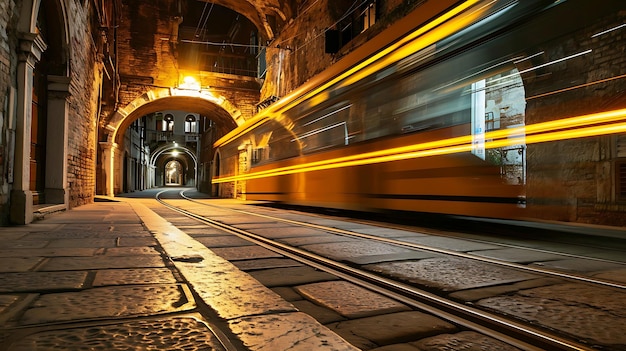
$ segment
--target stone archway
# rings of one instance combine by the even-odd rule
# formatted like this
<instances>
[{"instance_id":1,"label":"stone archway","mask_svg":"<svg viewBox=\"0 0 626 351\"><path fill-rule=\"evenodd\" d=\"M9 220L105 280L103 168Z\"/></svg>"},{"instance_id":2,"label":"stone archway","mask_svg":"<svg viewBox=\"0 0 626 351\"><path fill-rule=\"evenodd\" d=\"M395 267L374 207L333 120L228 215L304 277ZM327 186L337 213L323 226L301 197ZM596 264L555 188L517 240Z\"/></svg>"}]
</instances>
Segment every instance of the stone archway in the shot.
<instances>
[{"instance_id":1,"label":"stone archway","mask_svg":"<svg viewBox=\"0 0 626 351\"><path fill-rule=\"evenodd\" d=\"M104 128L100 130L101 136L98 140L106 140L99 143L103 169L96 175L104 178L102 182L97 182L104 184L104 189L99 189L100 193L110 196L120 192L119 179L116 175L121 169L120 163L122 150L120 150L125 131L132 122L145 115L162 110L173 109L198 113L209 116L219 125L222 135L245 122L245 119L239 109L223 97L206 90L187 90L172 88L159 88L150 90L134 100L125 107L117 110ZM197 158L194 154L193 159L197 171Z\"/></svg>"},{"instance_id":2,"label":"stone archway","mask_svg":"<svg viewBox=\"0 0 626 351\"><path fill-rule=\"evenodd\" d=\"M198 159L195 153L187 148L180 145L167 144L163 145L151 152L151 156L149 162L150 172L149 177L151 181L150 187L161 186L158 181L164 174L159 173L161 166L172 160L179 160L189 168L185 159L190 159L193 163L193 178L195 182L197 182L198 174ZM184 157L180 158L175 155L171 156L166 154L174 150L179 151Z\"/></svg>"}]
</instances>

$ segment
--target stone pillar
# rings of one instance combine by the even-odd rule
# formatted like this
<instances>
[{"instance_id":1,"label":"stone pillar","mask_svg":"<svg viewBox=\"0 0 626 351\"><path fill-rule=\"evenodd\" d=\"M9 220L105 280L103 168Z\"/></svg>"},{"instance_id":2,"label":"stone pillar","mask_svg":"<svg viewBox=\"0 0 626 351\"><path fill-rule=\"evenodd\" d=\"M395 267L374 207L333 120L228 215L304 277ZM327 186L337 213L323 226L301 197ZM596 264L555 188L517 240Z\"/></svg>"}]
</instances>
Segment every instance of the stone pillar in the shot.
<instances>
[{"instance_id":1,"label":"stone pillar","mask_svg":"<svg viewBox=\"0 0 626 351\"><path fill-rule=\"evenodd\" d=\"M47 47L40 36L34 33L20 33L17 73L17 106L14 167L14 179L10 202L10 222L17 224L26 224L33 221L33 195L30 189L30 154L31 140L33 73L35 65L40 59L42 53Z\"/></svg>"},{"instance_id":2,"label":"stone pillar","mask_svg":"<svg viewBox=\"0 0 626 351\"><path fill-rule=\"evenodd\" d=\"M115 168L114 164L115 158L115 154L117 147L117 143L105 142L99 142L102 152L102 165L104 172L105 181L105 185L104 194L108 196L114 196L114 172Z\"/></svg>"},{"instance_id":3,"label":"stone pillar","mask_svg":"<svg viewBox=\"0 0 626 351\"><path fill-rule=\"evenodd\" d=\"M47 115L48 119L47 130L46 161L45 195L46 203L55 204L65 204L67 209L69 202L69 192L67 191L68 183L67 185L68 126L69 104L68 99L69 95L70 77L62 76L54 76L48 75L48 108Z\"/></svg>"}]
</instances>

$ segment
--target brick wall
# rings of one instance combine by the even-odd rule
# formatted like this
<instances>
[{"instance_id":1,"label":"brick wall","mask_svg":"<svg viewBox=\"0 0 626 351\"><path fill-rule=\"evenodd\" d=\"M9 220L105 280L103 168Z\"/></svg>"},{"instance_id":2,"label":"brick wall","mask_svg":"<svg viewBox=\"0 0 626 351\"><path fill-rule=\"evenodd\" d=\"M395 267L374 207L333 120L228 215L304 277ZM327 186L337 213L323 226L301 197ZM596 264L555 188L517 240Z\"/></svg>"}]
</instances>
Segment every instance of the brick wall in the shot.
<instances>
[{"instance_id":1,"label":"brick wall","mask_svg":"<svg viewBox=\"0 0 626 351\"><path fill-rule=\"evenodd\" d=\"M96 54L88 21L87 7L78 1L70 1L71 45L72 78L71 105L69 120L68 181L70 208L94 201L95 177L94 171L95 163L96 130L95 125L97 118L97 97L100 79L99 74L96 70Z\"/></svg>"}]
</instances>

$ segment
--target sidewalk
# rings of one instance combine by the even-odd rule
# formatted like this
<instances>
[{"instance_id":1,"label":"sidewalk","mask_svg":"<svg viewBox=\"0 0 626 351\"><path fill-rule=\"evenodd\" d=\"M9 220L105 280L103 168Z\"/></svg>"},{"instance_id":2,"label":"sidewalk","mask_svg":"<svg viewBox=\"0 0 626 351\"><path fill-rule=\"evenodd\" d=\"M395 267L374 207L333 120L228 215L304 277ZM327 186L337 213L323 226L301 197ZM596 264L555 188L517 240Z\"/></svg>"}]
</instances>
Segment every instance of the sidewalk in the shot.
<instances>
[{"instance_id":1,"label":"sidewalk","mask_svg":"<svg viewBox=\"0 0 626 351\"><path fill-rule=\"evenodd\" d=\"M358 350L306 314L297 311L295 307L157 215L136 199L126 199L122 202L98 202L48 216L42 220L21 227L0 227L0 351L85 350L279 350Z\"/></svg>"}]
</instances>

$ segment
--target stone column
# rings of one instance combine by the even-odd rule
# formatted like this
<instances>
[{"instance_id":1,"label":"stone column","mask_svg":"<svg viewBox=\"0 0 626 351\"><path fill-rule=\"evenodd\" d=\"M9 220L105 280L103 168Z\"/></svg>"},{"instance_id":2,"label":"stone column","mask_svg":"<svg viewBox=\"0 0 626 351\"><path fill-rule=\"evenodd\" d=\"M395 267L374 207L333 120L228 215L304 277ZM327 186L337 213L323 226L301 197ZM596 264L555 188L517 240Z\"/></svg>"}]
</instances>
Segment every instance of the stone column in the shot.
<instances>
[{"instance_id":1,"label":"stone column","mask_svg":"<svg viewBox=\"0 0 626 351\"><path fill-rule=\"evenodd\" d=\"M10 201L10 222L17 224L26 224L33 221L33 195L30 189L30 153L31 141L32 107L33 74L35 65L40 59L42 53L47 47L40 35L33 33L20 33L17 73L17 109L14 166L14 179Z\"/></svg>"},{"instance_id":2,"label":"stone column","mask_svg":"<svg viewBox=\"0 0 626 351\"><path fill-rule=\"evenodd\" d=\"M114 177L114 172L115 168L114 164L115 158L115 154L117 147L117 143L107 142L99 142L102 152L102 158L101 156L103 171L104 169L105 185L104 194L108 196L114 196L114 186L115 182Z\"/></svg>"},{"instance_id":3,"label":"stone column","mask_svg":"<svg viewBox=\"0 0 626 351\"><path fill-rule=\"evenodd\" d=\"M65 204L67 209L69 202L69 196L67 180L68 130L68 125L69 105L68 98L70 95L69 89L71 78L64 76L54 76L48 75L48 108L47 115L48 119L47 128L46 162L45 195L46 203L57 204Z\"/></svg>"}]
</instances>

